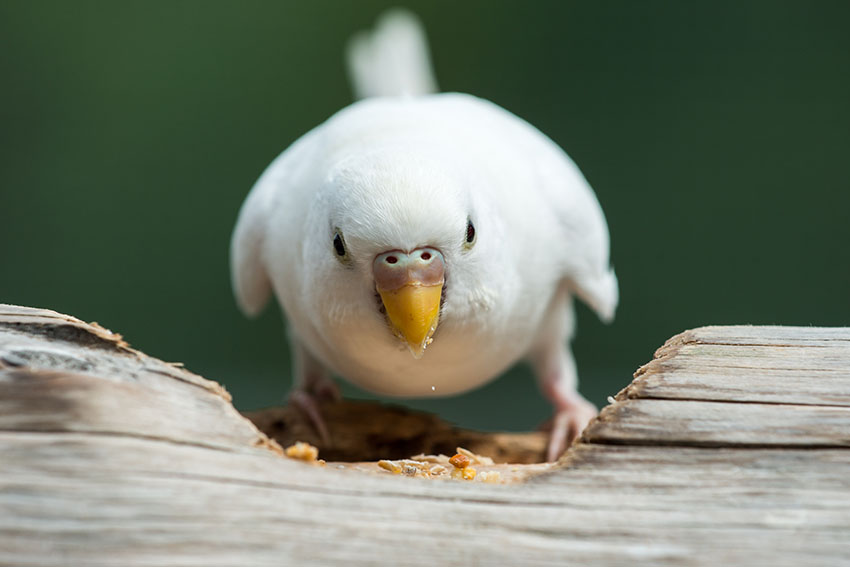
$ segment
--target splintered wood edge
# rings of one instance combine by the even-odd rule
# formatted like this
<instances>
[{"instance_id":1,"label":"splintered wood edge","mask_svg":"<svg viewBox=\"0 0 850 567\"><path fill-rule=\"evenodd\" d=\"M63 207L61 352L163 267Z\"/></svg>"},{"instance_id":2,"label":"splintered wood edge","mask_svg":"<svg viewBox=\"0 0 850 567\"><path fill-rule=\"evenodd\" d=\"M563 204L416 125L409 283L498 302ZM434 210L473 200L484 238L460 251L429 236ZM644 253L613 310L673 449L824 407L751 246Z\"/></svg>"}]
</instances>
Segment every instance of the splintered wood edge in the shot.
<instances>
[{"instance_id":1,"label":"splintered wood edge","mask_svg":"<svg viewBox=\"0 0 850 567\"><path fill-rule=\"evenodd\" d=\"M653 359L635 372L633 381L618 393L583 432L580 443L700 447L778 448L801 447L841 448L850 445L845 433L850 424L850 328L711 326L688 330L669 339L656 351Z\"/></svg>"},{"instance_id":2,"label":"splintered wood edge","mask_svg":"<svg viewBox=\"0 0 850 567\"><path fill-rule=\"evenodd\" d=\"M4 304L0 304L0 324L16 327L25 327L36 330L40 327L71 327L87 333L92 338L103 342L104 346L113 347L118 350L138 355L143 354L131 348L121 335L113 332L95 322L87 323L75 317L46 309L38 309Z\"/></svg>"},{"instance_id":3,"label":"splintered wood edge","mask_svg":"<svg viewBox=\"0 0 850 567\"><path fill-rule=\"evenodd\" d=\"M621 390L613 398L615 402L648 397L645 388L647 380L654 375L665 372L664 364L679 356L684 347L695 345L706 345L740 347L766 347L779 348L783 347L812 348L850 348L850 327L841 328L766 326L706 326L687 330L671 337L655 351L653 359L638 368L633 375L633 381Z\"/></svg>"},{"instance_id":4,"label":"splintered wood edge","mask_svg":"<svg viewBox=\"0 0 850 567\"><path fill-rule=\"evenodd\" d=\"M105 435L148 437L160 436L163 441L193 444L221 450L235 450L251 447L282 456L282 449L235 409L230 394L219 384L183 369L181 364L168 363L131 348L121 336L97 324L90 324L55 311L0 304L0 336L5 347L0 357L0 386L7 388L6 404L12 404L1 419L9 431L41 431L46 428L69 433L76 431ZM209 430L177 426L171 434L162 430L160 422L165 423L189 408L201 413L194 417L212 419ZM108 401L122 398L127 405L138 399L127 393L135 390L142 398L149 396L147 402L124 407L131 411L123 412ZM52 414L43 412L44 403L53 399L60 409L76 408L76 412ZM68 355L84 362L87 370L68 366L63 357ZM234 435L210 439L211 431L217 427L224 432L229 426ZM47 363L29 358L33 354L54 359ZM10 413L16 401L26 411ZM141 419L153 420L148 428Z\"/></svg>"},{"instance_id":5,"label":"splintered wood edge","mask_svg":"<svg viewBox=\"0 0 850 567\"><path fill-rule=\"evenodd\" d=\"M63 340L80 344L110 349L118 353L136 357L140 360L153 363L158 367L152 371L169 375L173 378L199 386L221 397L231 403L232 397L225 387L217 382L204 378L185 369L182 363L165 362L149 356L142 352L132 348L122 335L114 332L95 322L87 323L75 317L47 309L33 308L0 303L0 326L26 333L43 336L47 339ZM5 365L0 359L0 369Z\"/></svg>"}]
</instances>

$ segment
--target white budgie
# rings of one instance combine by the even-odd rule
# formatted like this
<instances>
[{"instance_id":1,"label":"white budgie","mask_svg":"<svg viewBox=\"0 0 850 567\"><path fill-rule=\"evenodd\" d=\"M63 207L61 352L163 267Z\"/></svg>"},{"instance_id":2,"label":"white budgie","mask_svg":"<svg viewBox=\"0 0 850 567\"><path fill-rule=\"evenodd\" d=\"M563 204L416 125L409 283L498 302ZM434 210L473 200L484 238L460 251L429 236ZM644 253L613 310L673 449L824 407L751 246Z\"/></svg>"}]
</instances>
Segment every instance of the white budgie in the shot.
<instances>
[{"instance_id":1,"label":"white budgie","mask_svg":"<svg viewBox=\"0 0 850 567\"><path fill-rule=\"evenodd\" d=\"M326 434L315 400L338 396L331 372L380 395L403 397L447 396L467 391L490 381L522 358L531 362L544 394L556 406L548 457L554 460L595 414L596 409L577 392L576 367L568 345L574 326L572 295L580 297L606 321L612 319L618 300L617 280L609 264L609 236L603 213L591 188L573 162L555 143L529 124L490 102L465 94L435 94L424 36L414 16L397 11L382 18L374 32L356 37L350 46L349 61L357 92L368 97L345 108L295 142L270 165L252 189L239 214L231 248L233 282L238 303L246 315L258 314L274 291L289 322L296 380L291 399L308 412L322 434Z\"/></svg>"}]
</instances>

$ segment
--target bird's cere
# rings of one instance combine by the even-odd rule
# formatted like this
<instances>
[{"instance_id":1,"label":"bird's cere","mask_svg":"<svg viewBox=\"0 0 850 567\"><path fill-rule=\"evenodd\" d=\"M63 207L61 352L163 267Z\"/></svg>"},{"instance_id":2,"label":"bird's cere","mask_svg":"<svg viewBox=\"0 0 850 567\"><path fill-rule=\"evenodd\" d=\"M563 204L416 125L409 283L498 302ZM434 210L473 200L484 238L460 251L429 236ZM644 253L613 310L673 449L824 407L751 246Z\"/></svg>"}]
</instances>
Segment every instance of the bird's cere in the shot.
<instances>
[{"instance_id":1,"label":"bird's cere","mask_svg":"<svg viewBox=\"0 0 850 567\"><path fill-rule=\"evenodd\" d=\"M432 247L422 247L408 253L398 250L389 251L378 255L373 262L373 276L375 280L376 290L380 296L390 325L394 333L405 342L414 358L418 359L422 357L438 325L441 300L445 274L445 261L441 252Z\"/></svg>"}]
</instances>

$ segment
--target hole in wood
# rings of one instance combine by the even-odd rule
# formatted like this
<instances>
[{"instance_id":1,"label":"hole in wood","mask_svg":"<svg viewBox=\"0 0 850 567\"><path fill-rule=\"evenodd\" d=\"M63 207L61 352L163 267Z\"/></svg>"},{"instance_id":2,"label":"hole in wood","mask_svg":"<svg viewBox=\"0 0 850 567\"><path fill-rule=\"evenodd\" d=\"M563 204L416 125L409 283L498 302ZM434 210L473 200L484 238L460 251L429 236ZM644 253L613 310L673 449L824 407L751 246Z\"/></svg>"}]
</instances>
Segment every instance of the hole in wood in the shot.
<instances>
[{"instance_id":1,"label":"hole in wood","mask_svg":"<svg viewBox=\"0 0 850 567\"><path fill-rule=\"evenodd\" d=\"M298 409L291 406L265 409L244 413L259 429L285 447L301 440L319 448L319 457L330 462L356 462L405 459L418 454L453 455L458 447L463 447L479 455L491 458L496 463L528 464L544 462L547 435L542 432L512 433L488 433L458 428L433 415L400 407L373 402L344 400L324 403L321 408L330 436L330 443L324 443L312 425Z\"/></svg>"}]
</instances>

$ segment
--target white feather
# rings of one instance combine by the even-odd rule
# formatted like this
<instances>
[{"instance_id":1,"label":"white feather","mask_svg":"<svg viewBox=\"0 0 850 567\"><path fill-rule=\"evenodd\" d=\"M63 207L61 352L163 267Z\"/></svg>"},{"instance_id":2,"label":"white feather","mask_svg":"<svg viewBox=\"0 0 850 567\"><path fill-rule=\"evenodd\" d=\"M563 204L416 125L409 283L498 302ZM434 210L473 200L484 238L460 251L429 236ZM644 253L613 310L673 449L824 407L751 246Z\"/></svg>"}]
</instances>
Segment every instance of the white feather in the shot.
<instances>
[{"instance_id":1,"label":"white feather","mask_svg":"<svg viewBox=\"0 0 850 567\"><path fill-rule=\"evenodd\" d=\"M380 19L374 31L363 31L353 37L347 48L348 67L356 98L429 94L437 91L436 82L433 75L426 38L418 18L408 11L397 9L388 12Z\"/></svg>"},{"instance_id":2,"label":"white feather","mask_svg":"<svg viewBox=\"0 0 850 567\"><path fill-rule=\"evenodd\" d=\"M261 256L265 230L265 214L268 208L266 201L271 192L270 190L262 191L258 182L242 206L231 242L231 278L235 296L240 309L247 315L252 317L259 314L267 302L271 293L271 286Z\"/></svg>"}]
</instances>

